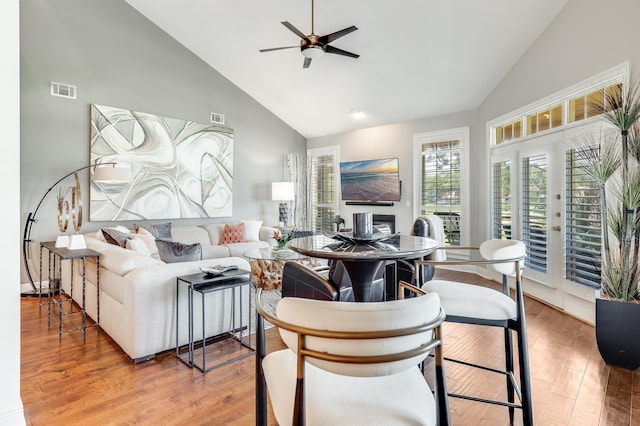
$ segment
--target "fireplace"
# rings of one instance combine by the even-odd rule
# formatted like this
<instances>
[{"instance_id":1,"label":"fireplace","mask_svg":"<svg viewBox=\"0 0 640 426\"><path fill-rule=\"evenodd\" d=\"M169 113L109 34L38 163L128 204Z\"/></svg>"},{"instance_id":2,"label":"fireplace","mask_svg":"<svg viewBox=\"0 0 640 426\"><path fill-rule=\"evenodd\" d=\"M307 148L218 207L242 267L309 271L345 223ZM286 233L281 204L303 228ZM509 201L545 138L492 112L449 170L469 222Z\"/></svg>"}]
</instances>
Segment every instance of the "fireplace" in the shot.
<instances>
[{"instance_id":1,"label":"fireplace","mask_svg":"<svg viewBox=\"0 0 640 426\"><path fill-rule=\"evenodd\" d=\"M381 214L373 214L372 217L373 226L382 225L388 225L390 229L391 233L395 233L395 215Z\"/></svg>"}]
</instances>

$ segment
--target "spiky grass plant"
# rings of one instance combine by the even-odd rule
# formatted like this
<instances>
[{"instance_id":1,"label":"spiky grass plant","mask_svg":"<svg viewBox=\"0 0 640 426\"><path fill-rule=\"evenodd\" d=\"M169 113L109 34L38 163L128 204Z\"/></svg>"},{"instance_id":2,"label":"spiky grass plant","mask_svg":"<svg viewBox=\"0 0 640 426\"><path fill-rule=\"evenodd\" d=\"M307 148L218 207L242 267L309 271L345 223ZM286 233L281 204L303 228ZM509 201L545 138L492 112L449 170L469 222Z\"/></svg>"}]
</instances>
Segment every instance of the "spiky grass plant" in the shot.
<instances>
[{"instance_id":1,"label":"spiky grass plant","mask_svg":"<svg viewBox=\"0 0 640 426\"><path fill-rule=\"evenodd\" d=\"M640 81L634 72L628 85L615 85L605 90L604 103L590 105L591 108L601 114L604 119L616 128L616 132L606 134L597 141L581 140L589 146L578 150L578 157L583 168L600 186L603 244L601 278L601 289L606 296L627 301L640 300L638 285L640 278L638 251L640 243ZM594 145L600 149L594 150Z\"/></svg>"}]
</instances>

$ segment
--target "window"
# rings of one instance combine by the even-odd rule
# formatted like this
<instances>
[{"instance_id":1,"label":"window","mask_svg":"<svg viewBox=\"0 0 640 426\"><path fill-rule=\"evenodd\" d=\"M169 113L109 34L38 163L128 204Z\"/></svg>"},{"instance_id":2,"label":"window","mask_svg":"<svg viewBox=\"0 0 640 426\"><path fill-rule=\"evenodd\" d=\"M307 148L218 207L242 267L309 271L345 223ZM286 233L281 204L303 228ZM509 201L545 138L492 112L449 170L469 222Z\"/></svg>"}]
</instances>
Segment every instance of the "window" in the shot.
<instances>
[{"instance_id":1,"label":"window","mask_svg":"<svg viewBox=\"0 0 640 426\"><path fill-rule=\"evenodd\" d=\"M465 155L468 144L468 127L449 131L420 134L414 136L414 168L416 175L414 179L416 215L436 214L443 220L445 235L445 244L459 246L465 235L466 224L468 220L465 209L466 201L466 186L467 178L464 165L466 160Z\"/></svg>"},{"instance_id":2,"label":"window","mask_svg":"<svg viewBox=\"0 0 640 426\"><path fill-rule=\"evenodd\" d=\"M605 92L613 90L621 90L620 78L616 78L595 86L582 91L579 95L573 95L562 98L557 98L551 103L530 110L522 114L517 114L516 119L512 116L504 121L500 120L496 125L491 126L492 145L498 145L513 141L521 138L561 127L565 125L596 116L606 107L606 101ZM567 111L566 120L564 110Z\"/></svg>"},{"instance_id":3,"label":"window","mask_svg":"<svg viewBox=\"0 0 640 426\"><path fill-rule=\"evenodd\" d=\"M566 152L566 202L565 278L571 281L596 288L600 286L601 246L601 219L599 206L600 191L598 185L580 166L581 159L577 155L575 149L571 149ZM592 149L597 152L597 148Z\"/></svg>"},{"instance_id":4,"label":"window","mask_svg":"<svg viewBox=\"0 0 640 426\"><path fill-rule=\"evenodd\" d=\"M496 144L509 141L513 139L521 138L522 119L519 119L512 122L506 123L501 126L496 128Z\"/></svg>"},{"instance_id":5,"label":"window","mask_svg":"<svg viewBox=\"0 0 640 426\"><path fill-rule=\"evenodd\" d=\"M321 231L324 229L331 229L332 222L338 210L338 195L337 186L338 182L339 152L339 147L324 148L312 149L307 151L308 170L308 181L309 189L308 198L310 229L317 231Z\"/></svg>"}]
</instances>

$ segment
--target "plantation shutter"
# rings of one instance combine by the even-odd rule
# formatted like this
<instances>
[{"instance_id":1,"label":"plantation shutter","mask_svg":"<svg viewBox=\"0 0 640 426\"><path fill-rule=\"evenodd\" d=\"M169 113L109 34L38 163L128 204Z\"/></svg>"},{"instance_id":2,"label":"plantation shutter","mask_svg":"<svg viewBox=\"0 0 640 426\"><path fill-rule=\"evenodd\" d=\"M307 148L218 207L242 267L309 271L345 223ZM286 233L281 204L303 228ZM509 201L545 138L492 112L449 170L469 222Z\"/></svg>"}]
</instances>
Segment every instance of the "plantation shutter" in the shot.
<instances>
[{"instance_id":1,"label":"plantation shutter","mask_svg":"<svg viewBox=\"0 0 640 426\"><path fill-rule=\"evenodd\" d=\"M536 156L526 157L522 159L522 210L523 214L522 223L522 229L523 241L527 248L527 256L524 263L526 267L545 273L547 272L547 232L548 228L547 203L547 157L544 153Z\"/></svg>"},{"instance_id":2,"label":"plantation shutter","mask_svg":"<svg viewBox=\"0 0 640 426\"><path fill-rule=\"evenodd\" d=\"M512 239L511 216L511 207L512 199L511 194L510 161L503 161L493 164L493 189L492 198L493 206L492 229L492 235L494 239Z\"/></svg>"},{"instance_id":3,"label":"plantation shutter","mask_svg":"<svg viewBox=\"0 0 640 426\"><path fill-rule=\"evenodd\" d=\"M336 154L324 154L318 155L308 154L309 186L309 197L311 229L318 232L324 229L331 230L331 223L335 215L335 205L336 201L335 184Z\"/></svg>"},{"instance_id":4,"label":"plantation shutter","mask_svg":"<svg viewBox=\"0 0 640 426\"><path fill-rule=\"evenodd\" d=\"M462 210L461 205L461 172L460 168L461 160L461 144L460 140L445 141L425 143L421 145L422 174L421 215L432 214L440 216L443 221L446 241L447 245L460 245L460 222Z\"/></svg>"},{"instance_id":5,"label":"plantation shutter","mask_svg":"<svg viewBox=\"0 0 640 426\"><path fill-rule=\"evenodd\" d=\"M598 184L580 168L580 160L574 148L566 152L566 197L565 278L574 282L596 288L600 287L601 249L601 231L600 192ZM597 147L592 149L597 152Z\"/></svg>"}]
</instances>

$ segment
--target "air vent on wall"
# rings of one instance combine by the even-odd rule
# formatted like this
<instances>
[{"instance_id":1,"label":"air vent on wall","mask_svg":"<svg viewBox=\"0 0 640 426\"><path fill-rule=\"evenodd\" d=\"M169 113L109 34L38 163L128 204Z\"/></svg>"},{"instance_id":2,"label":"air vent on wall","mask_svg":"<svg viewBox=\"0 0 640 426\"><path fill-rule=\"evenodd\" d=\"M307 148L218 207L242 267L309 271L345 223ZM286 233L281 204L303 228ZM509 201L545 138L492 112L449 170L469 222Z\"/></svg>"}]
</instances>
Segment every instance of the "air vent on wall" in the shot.
<instances>
[{"instance_id":1,"label":"air vent on wall","mask_svg":"<svg viewBox=\"0 0 640 426\"><path fill-rule=\"evenodd\" d=\"M224 114L217 113L211 112L210 115L210 121L215 124L219 124L223 125L225 122L225 118Z\"/></svg>"},{"instance_id":2,"label":"air vent on wall","mask_svg":"<svg viewBox=\"0 0 640 426\"><path fill-rule=\"evenodd\" d=\"M63 83L59 83L57 82L51 81L51 95L54 96L62 97L70 99L76 99L77 91L76 86Z\"/></svg>"}]
</instances>

